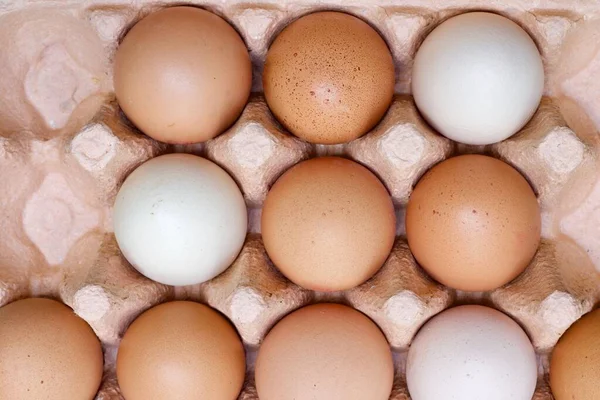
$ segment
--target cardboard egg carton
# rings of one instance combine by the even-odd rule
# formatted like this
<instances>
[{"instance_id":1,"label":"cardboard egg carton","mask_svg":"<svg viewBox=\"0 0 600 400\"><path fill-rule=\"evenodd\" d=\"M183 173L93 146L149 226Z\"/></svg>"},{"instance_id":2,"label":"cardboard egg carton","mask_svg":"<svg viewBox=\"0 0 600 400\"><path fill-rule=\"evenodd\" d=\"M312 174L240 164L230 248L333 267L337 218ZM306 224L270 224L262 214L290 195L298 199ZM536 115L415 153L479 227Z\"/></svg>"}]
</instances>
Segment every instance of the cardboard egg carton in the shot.
<instances>
[{"instance_id":1,"label":"cardboard egg carton","mask_svg":"<svg viewBox=\"0 0 600 400\"><path fill-rule=\"evenodd\" d=\"M144 310L171 299L190 299L208 304L226 315L236 327L247 348L248 375L240 400L257 400L252 371L257 350L269 329L287 313L312 302L331 301L349 304L372 318L383 330L394 352L396 378L391 400L409 400L405 379L406 350L419 327L432 316L456 304L475 303L495 307L513 317L528 332L539 358L539 383L534 400L553 399L547 384L548 354L568 326L598 303L600 292L600 140L598 134L600 123L600 4L585 1L507 0L501 2L409 0L335 2L307 0L280 2L267 1L191 2L223 16L240 32L250 51L254 69L253 95L238 121L229 130L207 143L185 146L166 146L139 133L119 110L113 94L111 64L119 39L139 18L162 7L182 2L107 0L7 1L0 2L0 120L0 224L0 306L23 297L46 296L62 300L93 327L105 350L105 375L97 400L121 400L114 368L119 342L128 325ZM513 165L526 176L539 197L543 220L543 241L529 268L513 282L492 292L468 293L448 289L431 280L414 261L405 239L404 210L414 184L429 167L453 155L473 152L491 154ZM339 155L361 162L378 175L391 193L398 215L398 238L388 259L377 275L359 287L344 292L324 293L304 290L285 279L268 260L260 235L260 208L271 185L283 172L299 161L321 155ZM111 209L119 185L134 168L152 157L173 151L194 153L213 160L229 172L239 184L247 202L250 222L247 240L238 258L226 272L203 285L172 288L143 278L122 258L112 232ZM538 44L546 69L546 93L535 116L520 133L501 143L488 146L468 146L454 143L434 132L421 118L410 95L411 60L422 39L444 19L469 10L490 10L507 16L522 25ZM274 120L262 95L261 72L268 46L280 30L296 18L312 11L333 9L349 12L366 20L380 32L390 46L396 65L396 97L381 123L363 137L344 145L310 145L290 135Z\"/></svg>"}]
</instances>

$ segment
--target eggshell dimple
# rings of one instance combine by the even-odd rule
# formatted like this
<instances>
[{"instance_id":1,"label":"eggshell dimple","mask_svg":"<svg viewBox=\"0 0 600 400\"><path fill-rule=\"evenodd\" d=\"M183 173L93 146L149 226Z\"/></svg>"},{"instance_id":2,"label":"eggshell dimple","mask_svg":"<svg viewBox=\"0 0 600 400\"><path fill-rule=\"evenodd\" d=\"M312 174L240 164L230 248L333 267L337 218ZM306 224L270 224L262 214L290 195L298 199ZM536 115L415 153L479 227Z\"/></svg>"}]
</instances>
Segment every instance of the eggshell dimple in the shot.
<instances>
[{"instance_id":1,"label":"eggshell dimple","mask_svg":"<svg viewBox=\"0 0 600 400\"><path fill-rule=\"evenodd\" d=\"M102 380L103 366L103 354L100 342L89 325L66 306L54 300L34 298L14 302L0 308L0 399L35 400L43 399L52 400L77 399L86 400L93 400Z\"/></svg>"},{"instance_id":2,"label":"eggshell dimple","mask_svg":"<svg viewBox=\"0 0 600 400\"><path fill-rule=\"evenodd\" d=\"M334 399L357 400L387 400L391 392L394 372L392 356L386 339L377 326L367 317L354 309L338 304L317 304L305 307L287 316L275 326L267 336L260 349L256 364L256 383L258 394L261 400L327 400Z\"/></svg>"},{"instance_id":3,"label":"eggshell dimple","mask_svg":"<svg viewBox=\"0 0 600 400\"><path fill-rule=\"evenodd\" d=\"M116 96L122 109L137 127L152 138L165 142L181 144L206 141L218 135L231 125L241 113L250 95L252 75L250 58L246 46L238 34L225 20L205 10L192 7L172 7L155 12L139 22L127 33L116 54L114 75Z\"/></svg>"},{"instance_id":4,"label":"eggshell dimple","mask_svg":"<svg viewBox=\"0 0 600 400\"><path fill-rule=\"evenodd\" d=\"M518 324L502 313L493 309L477 305L468 305L453 308L443 312L424 325L415 338L408 353L406 376L408 387L412 400L430 400L449 399L472 400L531 400L536 387L537 377L536 355L528 337Z\"/></svg>"},{"instance_id":5,"label":"eggshell dimple","mask_svg":"<svg viewBox=\"0 0 600 400\"><path fill-rule=\"evenodd\" d=\"M263 208L261 225L264 244L269 257L286 277L302 287L314 290L330 291L349 289L367 280L380 269L390 252L395 238L395 215L392 201L383 184L366 168L355 162L337 157L323 157L302 162L289 170L277 181L268 194Z\"/></svg>"},{"instance_id":6,"label":"eggshell dimple","mask_svg":"<svg viewBox=\"0 0 600 400\"><path fill-rule=\"evenodd\" d=\"M596 310L587 314L573 324L560 339L552 353L550 365L550 384L554 398L558 400L592 400L600 398L600 388L598 384L600 377L600 310Z\"/></svg>"},{"instance_id":7,"label":"eggshell dimple","mask_svg":"<svg viewBox=\"0 0 600 400\"><path fill-rule=\"evenodd\" d=\"M122 393L127 400L209 399L214 400L236 400L243 384L245 373L245 353L240 339L232 325L216 311L207 306L198 303L186 301L176 301L157 306L145 312L133 322L126 332L120 345L117 360L117 377Z\"/></svg>"},{"instance_id":8,"label":"eggshell dimple","mask_svg":"<svg viewBox=\"0 0 600 400\"><path fill-rule=\"evenodd\" d=\"M296 136L313 143L328 144L344 143L357 138L369 131L384 115L392 100L395 79L394 66L391 54L385 42L373 28L359 18L339 12L317 12L303 17L288 25L277 37L268 51L263 74L263 84L266 99L271 110L279 121Z\"/></svg>"},{"instance_id":9,"label":"eggshell dimple","mask_svg":"<svg viewBox=\"0 0 600 400\"><path fill-rule=\"evenodd\" d=\"M437 130L450 139L467 144L482 145L499 142L518 132L534 114L542 97L544 85L544 68L540 54L532 38L518 25L509 19L496 14L484 12L470 12L451 18L441 24L429 34L415 55L412 79L412 90L417 106L427 121Z\"/></svg>"},{"instance_id":10,"label":"eggshell dimple","mask_svg":"<svg viewBox=\"0 0 600 400\"><path fill-rule=\"evenodd\" d=\"M406 220L407 237L410 248L420 265L434 278L447 286L466 291L482 291L495 289L507 283L519 275L527 266L537 250L541 233L541 216L535 195L528 183L518 171L502 161L482 155L465 155L446 160L433 168L419 181L411 196L407 207Z\"/></svg>"}]
</instances>

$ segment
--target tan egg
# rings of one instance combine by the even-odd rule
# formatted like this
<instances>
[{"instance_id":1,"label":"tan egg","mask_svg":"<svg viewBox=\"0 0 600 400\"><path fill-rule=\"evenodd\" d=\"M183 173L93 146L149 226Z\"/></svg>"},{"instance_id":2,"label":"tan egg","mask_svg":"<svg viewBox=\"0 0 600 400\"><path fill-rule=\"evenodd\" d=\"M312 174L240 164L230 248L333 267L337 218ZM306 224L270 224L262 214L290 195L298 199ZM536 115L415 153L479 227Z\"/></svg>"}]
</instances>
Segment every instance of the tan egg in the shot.
<instances>
[{"instance_id":1,"label":"tan egg","mask_svg":"<svg viewBox=\"0 0 600 400\"><path fill-rule=\"evenodd\" d=\"M268 51L264 68L263 83L266 100L275 117L293 134L312 143L331 144L348 142L363 135L376 125L386 112L391 102L394 90L395 78L393 59L385 42L371 26L357 17L338 12L318 12L298 19L285 28L277 37Z\"/></svg>"},{"instance_id":2,"label":"tan egg","mask_svg":"<svg viewBox=\"0 0 600 400\"><path fill-rule=\"evenodd\" d=\"M595 400L600 398L600 310L594 310L575 322L562 336L552 352L550 367L550 384L553 396L557 400Z\"/></svg>"},{"instance_id":3,"label":"tan egg","mask_svg":"<svg viewBox=\"0 0 600 400\"><path fill-rule=\"evenodd\" d=\"M541 216L536 196L525 178L511 166L497 159L480 155L465 155L449 159L432 168L417 184L409 200L406 215L406 230L409 246L420 265L434 278L445 285L465 291L484 291L496 289L516 278L527 266L533 257L540 241L541 227Z\"/></svg>"},{"instance_id":4,"label":"tan egg","mask_svg":"<svg viewBox=\"0 0 600 400\"><path fill-rule=\"evenodd\" d=\"M201 399L222 400L236 400L243 384L245 375L245 355L242 343L234 327L216 311L207 306L198 303L186 301L176 301L159 305L145 312L134 321L126 332L120 345L117 358L117 376L119 385L124 396L128 400L166 399L191 400Z\"/></svg>"},{"instance_id":5,"label":"tan egg","mask_svg":"<svg viewBox=\"0 0 600 400\"><path fill-rule=\"evenodd\" d=\"M338 157L323 157L302 162L291 168L277 180L268 194L263 207L261 225L264 244L270 259L288 279L307 289L326 291L345 290L363 283L378 271L390 253L395 237L395 215L392 201L385 187L374 174L360 164Z\"/></svg>"},{"instance_id":6,"label":"tan egg","mask_svg":"<svg viewBox=\"0 0 600 400\"><path fill-rule=\"evenodd\" d=\"M351 308L337 304L317 304L305 307L287 316L276 325L266 337L258 353L255 372L257 392L260 400L328 400L333 399L356 400L388 400L391 393L394 373L393 361L390 349L385 337L375 323L361 313Z\"/></svg>"},{"instance_id":7,"label":"tan egg","mask_svg":"<svg viewBox=\"0 0 600 400\"><path fill-rule=\"evenodd\" d=\"M241 113L249 97L252 77L251 64L246 46L236 31L224 20L216 15L202 9L190 7L172 7L156 12L141 20L128 33L116 52L114 70L115 91L120 106L131 121L142 131L153 138L168 143L189 143L206 141L218 135L231 125Z\"/></svg>"},{"instance_id":8,"label":"tan egg","mask_svg":"<svg viewBox=\"0 0 600 400\"><path fill-rule=\"evenodd\" d=\"M0 308L0 398L20 400L62 400L66 399L89 400L94 399L101 382L103 371L103 355L101 345L90 326L68 307L54 300L34 298L14 302Z\"/></svg>"}]
</instances>

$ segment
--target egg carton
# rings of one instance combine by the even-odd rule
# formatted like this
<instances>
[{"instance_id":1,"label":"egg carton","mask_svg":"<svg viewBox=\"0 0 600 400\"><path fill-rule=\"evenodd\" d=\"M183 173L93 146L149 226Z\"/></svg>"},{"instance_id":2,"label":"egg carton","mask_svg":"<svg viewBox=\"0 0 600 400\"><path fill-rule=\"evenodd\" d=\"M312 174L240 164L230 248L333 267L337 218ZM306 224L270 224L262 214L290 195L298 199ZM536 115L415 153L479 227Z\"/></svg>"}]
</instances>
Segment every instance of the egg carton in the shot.
<instances>
[{"instance_id":1,"label":"egg carton","mask_svg":"<svg viewBox=\"0 0 600 400\"><path fill-rule=\"evenodd\" d=\"M391 400L409 400L405 379L406 350L419 327L434 315L451 306L470 303L489 305L510 315L526 330L538 354L539 380L534 400L553 399L547 384L548 355L563 332L582 315L594 308L600 298L600 99L600 3L587 1L507 0L495 2L459 0L440 2L434 0L270 1L194 1L187 3L203 7L227 19L246 41L253 63L253 93L240 119L223 134L203 144L170 146L155 141L137 131L121 112L114 98L111 64L120 38L137 20L157 9L182 3L139 0L0 0L0 178L4 188L0 193L0 306L20 298L43 295L63 301L92 326L105 351L105 374L97 400L122 400L115 374L115 360L120 339L130 323L144 310L168 300L188 299L205 303L221 311L234 323L247 349L248 375L240 400L257 400L252 374L256 353L267 332L283 316L307 303L330 301L348 304L372 318L386 335L394 355L396 374ZM488 153L515 166L529 180L539 198L543 219L542 244L528 269L511 283L491 292L469 293L453 290L432 281L416 263L405 240L404 211L413 186L427 169L450 156L466 153ZM260 209L270 186L284 171L301 160L322 155L340 155L364 164L380 177L390 192L398 215L397 240L385 265L371 280L351 290L331 293L307 291L286 280L269 261L260 236ZM246 243L233 265L216 279L200 285L173 288L141 277L122 256L112 233L111 210L119 186L131 171L148 159L169 152L189 152L211 159L229 172L239 184L247 203L250 223ZM456 144L434 132L421 118L410 95L411 64L416 50L428 32L445 19L472 9L501 13L520 24L532 35L542 54L546 72L545 95L535 116L520 133L503 142L485 147ZM391 49L396 67L396 95L384 119L369 134L344 145L311 145L291 136L274 120L262 95L262 68L269 44L288 23L305 14L319 10L341 10L365 19L381 33Z\"/></svg>"}]
</instances>

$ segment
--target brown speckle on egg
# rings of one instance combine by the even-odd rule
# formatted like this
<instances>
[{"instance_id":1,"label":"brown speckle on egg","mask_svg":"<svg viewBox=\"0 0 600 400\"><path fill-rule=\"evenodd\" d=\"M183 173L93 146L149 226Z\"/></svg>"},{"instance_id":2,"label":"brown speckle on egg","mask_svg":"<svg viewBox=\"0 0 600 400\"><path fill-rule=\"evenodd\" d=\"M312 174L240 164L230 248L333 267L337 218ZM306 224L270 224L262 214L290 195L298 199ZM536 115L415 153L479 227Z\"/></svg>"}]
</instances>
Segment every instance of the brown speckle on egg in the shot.
<instances>
[{"instance_id":1,"label":"brown speckle on egg","mask_svg":"<svg viewBox=\"0 0 600 400\"><path fill-rule=\"evenodd\" d=\"M540 240L541 228L541 218L537 199L530 185L518 171L502 161L482 155L464 155L447 160L434 167L420 180L410 198L406 215L406 231L410 248L420 265L434 278L447 286L467 291L483 291L495 289L507 283L519 275L527 266L535 254Z\"/></svg>"},{"instance_id":2,"label":"brown speckle on egg","mask_svg":"<svg viewBox=\"0 0 600 400\"><path fill-rule=\"evenodd\" d=\"M285 28L273 43L267 55L263 76L263 83L266 100L277 119L296 136L313 143L332 144L348 142L365 134L383 117L392 100L395 79L394 66L391 54L385 42L373 28L359 18L339 12L319 12L302 17Z\"/></svg>"}]
</instances>

